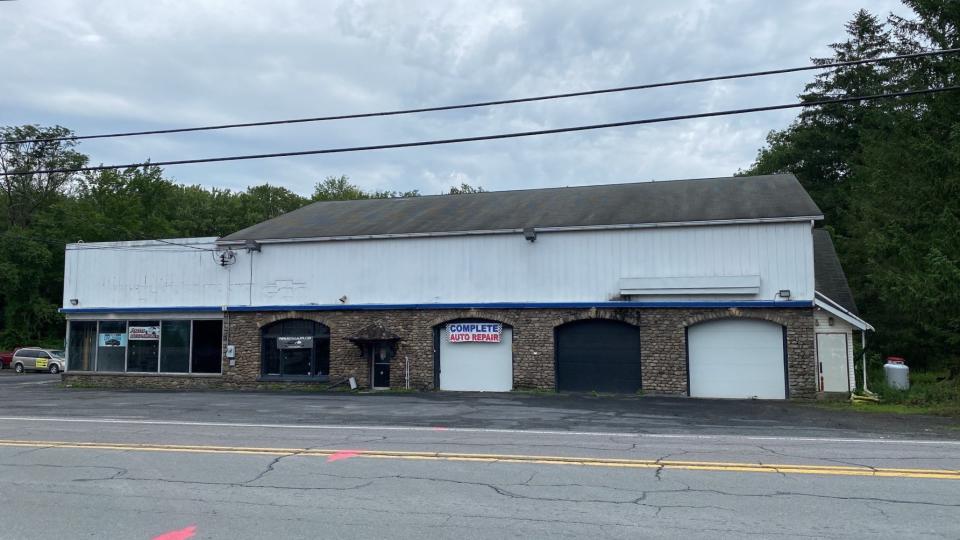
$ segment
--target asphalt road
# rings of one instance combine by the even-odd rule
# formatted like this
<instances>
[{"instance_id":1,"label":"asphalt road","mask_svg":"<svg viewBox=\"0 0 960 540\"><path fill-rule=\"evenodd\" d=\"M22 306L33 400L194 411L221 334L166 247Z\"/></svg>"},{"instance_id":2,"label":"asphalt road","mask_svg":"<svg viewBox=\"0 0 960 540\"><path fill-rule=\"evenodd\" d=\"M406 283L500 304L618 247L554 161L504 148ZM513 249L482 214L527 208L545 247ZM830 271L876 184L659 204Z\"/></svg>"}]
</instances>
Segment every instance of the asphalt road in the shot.
<instances>
[{"instance_id":1,"label":"asphalt road","mask_svg":"<svg viewBox=\"0 0 960 540\"><path fill-rule=\"evenodd\" d=\"M128 538L133 539L172 538L639 538L813 537L960 538L960 430L949 420L924 417L893 417L835 412L792 403L572 396L421 394L339 395L206 392L178 393L71 390L42 375L0 381L0 538Z\"/></svg>"}]
</instances>

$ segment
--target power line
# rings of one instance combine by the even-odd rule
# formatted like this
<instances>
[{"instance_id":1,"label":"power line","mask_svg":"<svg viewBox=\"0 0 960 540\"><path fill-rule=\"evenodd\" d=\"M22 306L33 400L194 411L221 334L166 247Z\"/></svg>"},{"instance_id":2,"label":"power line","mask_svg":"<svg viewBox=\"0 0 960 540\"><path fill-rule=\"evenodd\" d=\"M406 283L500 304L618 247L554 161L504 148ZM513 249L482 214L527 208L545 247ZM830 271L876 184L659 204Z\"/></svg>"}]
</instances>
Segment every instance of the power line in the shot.
<instances>
[{"instance_id":1,"label":"power line","mask_svg":"<svg viewBox=\"0 0 960 540\"><path fill-rule=\"evenodd\" d=\"M158 251L157 246L151 247L145 244L135 245L111 245L87 244L83 242L72 242L68 240L63 240L6 233L0 233L0 239L8 238L25 241L39 242L59 247L65 247L66 251L94 251L98 250L121 251L141 251L155 253L191 253L195 250L218 253L224 250L213 248L206 248L159 239L148 239L134 240L135 242L144 241L151 241L189 249L179 249L167 248Z\"/></svg>"},{"instance_id":2,"label":"power line","mask_svg":"<svg viewBox=\"0 0 960 540\"><path fill-rule=\"evenodd\" d=\"M856 60L742 73L636 85L529 97L410 109L328 116L214 125L194 127L84 135L31 139L0 141L0 145L8 145L43 142L68 141L206 131L250 127L317 122L391 116L505 105L622 92L755 77L860 65L923 57L959 53L960 48L953 48L899 55L880 58Z\"/></svg>"},{"instance_id":3,"label":"power line","mask_svg":"<svg viewBox=\"0 0 960 540\"><path fill-rule=\"evenodd\" d=\"M160 239L155 239L155 241L174 246L179 246L184 247L191 248L195 250L206 251L220 251L220 250L209 248L205 248L194 246L194 245L178 243Z\"/></svg>"},{"instance_id":4,"label":"power line","mask_svg":"<svg viewBox=\"0 0 960 540\"><path fill-rule=\"evenodd\" d=\"M193 253L197 251L208 252L219 252L224 250L213 248L205 248L192 245L172 242L160 239L151 239L150 241L188 249L181 249L167 248L164 246L152 246L145 244L124 246L122 245L86 245L82 242L78 243L72 243L72 247L66 247L67 251L85 251L100 250L123 251L144 251L166 253ZM156 248L164 248L159 250Z\"/></svg>"},{"instance_id":5,"label":"power line","mask_svg":"<svg viewBox=\"0 0 960 540\"><path fill-rule=\"evenodd\" d=\"M196 251L188 249L167 249L159 250L155 248L145 247L104 246L99 246L97 247L84 247L82 248L66 247L64 251L75 251L79 252L88 251L111 251L134 252L159 253L196 253ZM215 252L215 250L202 250L205 251Z\"/></svg>"},{"instance_id":6,"label":"power line","mask_svg":"<svg viewBox=\"0 0 960 540\"><path fill-rule=\"evenodd\" d=\"M61 168L16 172L1 172L2 177L31 174L73 173L78 172L135 168L153 166L162 166L263 159L283 157L358 152L449 144L515 138L639 125L724 116L854 102L871 101L880 99L921 95L960 90L960 86L939 87L864 96L853 96L813 101L690 114L550 129L479 136L350 147L217 157L108 165L91 166L76 168Z\"/></svg>"}]
</instances>

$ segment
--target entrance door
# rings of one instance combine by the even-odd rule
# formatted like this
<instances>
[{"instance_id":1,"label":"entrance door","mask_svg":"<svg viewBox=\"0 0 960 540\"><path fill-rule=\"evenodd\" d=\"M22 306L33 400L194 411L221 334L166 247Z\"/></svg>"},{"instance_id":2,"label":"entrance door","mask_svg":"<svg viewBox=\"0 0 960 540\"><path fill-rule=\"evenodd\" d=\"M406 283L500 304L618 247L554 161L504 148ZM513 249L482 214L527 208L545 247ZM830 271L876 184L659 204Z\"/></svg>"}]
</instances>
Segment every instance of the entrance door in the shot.
<instances>
[{"instance_id":1,"label":"entrance door","mask_svg":"<svg viewBox=\"0 0 960 540\"><path fill-rule=\"evenodd\" d=\"M371 361L373 388L390 388L390 363L393 356L393 352L391 344L387 343L374 344L370 347Z\"/></svg>"},{"instance_id":2,"label":"entrance door","mask_svg":"<svg viewBox=\"0 0 960 540\"><path fill-rule=\"evenodd\" d=\"M849 383L847 348L846 335L839 333L817 334L817 352L821 379L820 384L822 392L839 392L846 393L850 392Z\"/></svg>"},{"instance_id":3,"label":"entrance door","mask_svg":"<svg viewBox=\"0 0 960 540\"><path fill-rule=\"evenodd\" d=\"M637 327L619 321L595 319L573 322L557 327L555 332L556 348L557 389L561 391L592 391L622 393L634 393L641 388L641 362L640 333Z\"/></svg>"}]
</instances>

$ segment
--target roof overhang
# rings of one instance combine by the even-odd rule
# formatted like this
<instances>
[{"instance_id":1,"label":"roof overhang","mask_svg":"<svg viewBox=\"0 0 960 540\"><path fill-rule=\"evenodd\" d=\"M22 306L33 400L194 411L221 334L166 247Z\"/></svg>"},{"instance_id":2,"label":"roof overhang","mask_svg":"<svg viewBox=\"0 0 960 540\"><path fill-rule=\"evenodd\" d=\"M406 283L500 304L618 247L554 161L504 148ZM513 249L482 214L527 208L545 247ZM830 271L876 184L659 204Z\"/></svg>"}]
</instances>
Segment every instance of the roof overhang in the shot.
<instances>
[{"instance_id":1,"label":"roof overhang","mask_svg":"<svg viewBox=\"0 0 960 540\"><path fill-rule=\"evenodd\" d=\"M871 331L875 330L873 326L844 308L833 300L819 292L815 293L814 305L845 321L855 327L863 331Z\"/></svg>"},{"instance_id":2,"label":"roof overhang","mask_svg":"<svg viewBox=\"0 0 960 540\"><path fill-rule=\"evenodd\" d=\"M251 240L259 244L365 240L407 238L419 238L509 234L520 234L524 232L523 228L448 231L358 235L344 236L330 236L290 238L239 239L229 240L219 239L216 243L222 246L242 246ZM638 229L672 227L705 226L800 222L811 222L824 219L822 215L804 216L716 220L601 225L546 227L533 227L538 233Z\"/></svg>"}]
</instances>

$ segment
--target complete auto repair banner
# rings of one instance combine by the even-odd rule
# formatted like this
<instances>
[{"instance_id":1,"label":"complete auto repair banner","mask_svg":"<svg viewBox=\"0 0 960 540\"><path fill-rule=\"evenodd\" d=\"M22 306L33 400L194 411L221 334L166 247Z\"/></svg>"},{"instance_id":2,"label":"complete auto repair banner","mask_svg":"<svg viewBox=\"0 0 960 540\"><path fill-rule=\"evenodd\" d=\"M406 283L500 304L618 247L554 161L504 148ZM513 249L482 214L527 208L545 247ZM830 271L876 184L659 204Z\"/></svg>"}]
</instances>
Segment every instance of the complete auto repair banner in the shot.
<instances>
[{"instance_id":1,"label":"complete auto repair banner","mask_svg":"<svg viewBox=\"0 0 960 540\"><path fill-rule=\"evenodd\" d=\"M499 343L501 341L502 329L502 324L496 323L449 323L447 327L448 340L452 343L473 342Z\"/></svg>"}]
</instances>

